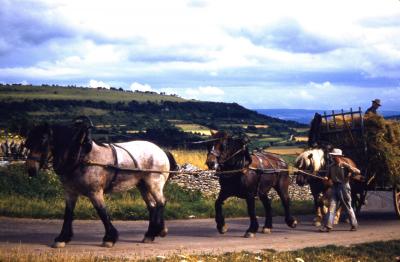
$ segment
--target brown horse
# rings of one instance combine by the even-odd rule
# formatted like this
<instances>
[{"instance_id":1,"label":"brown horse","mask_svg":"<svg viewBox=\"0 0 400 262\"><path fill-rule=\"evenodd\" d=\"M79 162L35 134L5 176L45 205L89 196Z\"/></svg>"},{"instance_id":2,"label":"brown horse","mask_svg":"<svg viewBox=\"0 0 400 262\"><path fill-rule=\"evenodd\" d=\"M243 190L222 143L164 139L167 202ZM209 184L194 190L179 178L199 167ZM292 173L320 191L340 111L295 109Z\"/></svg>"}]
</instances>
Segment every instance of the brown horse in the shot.
<instances>
[{"instance_id":1,"label":"brown horse","mask_svg":"<svg viewBox=\"0 0 400 262\"><path fill-rule=\"evenodd\" d=\"M104 198L104 193L124 191L137 186L140 191L149 211L149 227L142 242L152 242L156 236L164 236L168 233L164 223L164 212L165 200L163 189L169 175L168 171L176 167L175 161L170 153L164 151L154 144L146 141L136 141L114 144L98 144L92 141L90 134L91 122L79 121L73 126L51 125L43 124L32 129L26 141L26 147L30 150L26 164L28 172L31 176L36 174L39 169L45 166L50 156L53 158L52 164L63 185L65 193L65 205L64 223L60 234L55 239L53 247L64 247L73 237L72 224L74 208L79 196L83 195L89 198L95 208L105 227L105 235L103 239L103 246L112 247L118 239L118 232L112 224L106 209ZM123 168L153 169L162 171L153 173L147 172L135 172L113 168L116 166Z\"/></svg>"},{"instance_id":2,"label":"brown horse","mask_svg":"<svg viewBox=\"0 0 400 262\"><path fill-rule=\"evenodd\" d=\"M262 202L265 210L265 222L262 232L267 233L271 232L272 226L272 215L271 202L268 196L268 193L272 187L277 191L285 211L285 220L288 226L293 228L297 226L297 221L290 213L290 201L288 191L289 180L288 167L284 160L277 156L269 153L261 152L250 154L247 147L247 142L245 138L236 138L225 132L212 132L212 136L213 144L209 146L206 163L209 169L220 171L219 181L221 189L218 197L215 203L216 220L218 232L222 234L226 232L227 228L224 217L222 213L222 206L224 201L231 196L235 196L246 200L248 212L250 219L250 225L246 232L245 237L254 237L259 227L255 212L255 198L257 195ZM279 170L284 168L284 172Z\"/></svg>"}]
</instances>

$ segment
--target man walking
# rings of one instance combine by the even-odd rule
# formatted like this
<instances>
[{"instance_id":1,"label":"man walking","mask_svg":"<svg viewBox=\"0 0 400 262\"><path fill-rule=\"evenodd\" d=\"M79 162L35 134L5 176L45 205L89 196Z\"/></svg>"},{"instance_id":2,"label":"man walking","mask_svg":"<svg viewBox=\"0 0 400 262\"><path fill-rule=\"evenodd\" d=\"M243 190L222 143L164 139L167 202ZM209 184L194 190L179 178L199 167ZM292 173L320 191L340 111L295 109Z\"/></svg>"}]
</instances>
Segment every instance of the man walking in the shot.
<instances>
[{"instance_id":1,"label":"man walking","mask_svg":"<svg viewBox=\"0 0 400 262\"><path fill-rule=\"evenodd\" d=\"M328 176L326 179L331 179L333 183L332 189L332 193L331 197L329 201L329 211L326 215L325 220L325 225L319 230L322 232L329 232L332 230L336 211L338 204L341 204L346 211L349 217L351 226L351 231L356 231L358 226L357 220L353 209L351 205L351 191L349 182L350 176L360 175L360 170L341 160L342 154L342 150L335 148L329 153L329 157Z\"/></svg>"}]
</instances>

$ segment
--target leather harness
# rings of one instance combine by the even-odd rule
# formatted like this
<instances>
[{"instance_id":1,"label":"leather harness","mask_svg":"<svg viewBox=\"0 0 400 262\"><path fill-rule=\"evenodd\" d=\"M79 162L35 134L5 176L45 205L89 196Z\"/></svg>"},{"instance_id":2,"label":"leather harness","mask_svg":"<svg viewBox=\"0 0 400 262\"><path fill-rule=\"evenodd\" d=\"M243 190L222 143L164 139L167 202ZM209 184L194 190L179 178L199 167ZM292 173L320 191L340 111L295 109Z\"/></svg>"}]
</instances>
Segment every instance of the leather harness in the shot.
<instances>
[{"instance_id":1,"label":"leather harness","mask_svg":"<svg viewBox=\"0 0 400 262\"><path fill-rule=\"evenodd\" d=\"M109 147L111 148L114 160L114 166L117 167L119 166L118 157L116 148L119 148L123 150L129 155L132 160L134 164L134 167L132 168L138 168L138 163L131 153L125 148L119 145L112 143L108 143ZM105 192L111 192L114 186L114 184L116 180L119 173L120 168L114 168L114 173L112 178L105 190Z\"/></svg>"}]
</instances>

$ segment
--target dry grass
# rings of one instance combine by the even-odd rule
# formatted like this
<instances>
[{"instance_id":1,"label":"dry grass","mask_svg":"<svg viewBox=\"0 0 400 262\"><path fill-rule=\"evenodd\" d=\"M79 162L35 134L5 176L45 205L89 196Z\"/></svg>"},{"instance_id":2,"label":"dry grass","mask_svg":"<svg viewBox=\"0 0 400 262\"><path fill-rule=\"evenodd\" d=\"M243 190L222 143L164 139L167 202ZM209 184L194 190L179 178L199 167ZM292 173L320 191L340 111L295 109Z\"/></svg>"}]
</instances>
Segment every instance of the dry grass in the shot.
<instances>
[{"instance_id":1,"label":"dry grass","mask_svg":"<svg viewBox=\"0 0 400 262\"><path fill-rule=\"evenodd\" d=\"M189 163L202 169L207 169L207 167L205 164L206 159L207 155L207 151L205 150L171 150L172 154L174 155L175 159L179 165L186 164L184 163Z\"/></svg>"},{"instance_id":2,"label":"dry grass","mask_svg":"<svg viewBox=\"0 0 400 262\"><path fill-rule=\"evenodd\" d=\"M345 128L356 127L360 127L361 124L360 117L358 114L354 114L352 120L351 116L347 115L343 116L337 116L328 118L328 124L330 129L337 128ZM322 126L324 127L326 126L326 122L324 118L322 120ZM335 124L336 122L336 126Z\"/></svg>"},{"instance_id":3,"label":"dry grass","mask_svg":"<svg viewBox=\"0 0 400 262\"><path fill-rule=\"evenodd\" d=\"M5 247L0 247L0 261L10 262L15 261L69 261L73 262L78 261L92 262L103 261L139 261L154 262L158 261L179 262L187 261L194 262L205 261L203 262L213 261L273 261L277 262L296 261L319 261L326 262L335 261L339 262L362 261L381 261L386 262L399 260L400 240L393 240L384 242L376 242L354 245L347 247L330 245L325 247L309 248L294 251L282 252L277 252L273 250L265 250L255 253L246 251L234 253L226 253L222 255L204 254L203 255L177 254L170 256L156 256L146 259L139 259L122 253L118 255L103 255L96 253L87 252L79 253L69 253L68 250L51 250L44 252L32 252L22 247L9 249Z\"/></svg>"},{"instance_id":4,"label":"dry grass","mask_svg":"<svg viewBox=\"0 0 400 262\"><path fill-rule=\"evenodd\" d=\"M296 136L295 139L295 141L303 142L307 142L308 141L308 137L306 136Z\"/></svg>"},{"instance_id":5,"label":"dry grass","mask_svg":"<svg viewBox=\"0 0 400 262\"><path fill-rule=\"evenodd\" d=\"M175 122L175 125L176 127L181 129L185 132L194 133L198 133L198 134L210 136L211 134L211 132L209 128L201 125L188 123L180 123L176 124Z\"/></svg>"},{"instance_id":6,"label":"dry grass","mask_svg":"<svg viewBox=\"0 0 400 262\"><path fill-rule=\"evenodd\" d=\"M271 147L265 150L268 152L281 155L298 155L304 151L304 148L300 147L294 147L285 146L281 147Z\"/></svg>"},{"instance_id":7,"label":"dry grass","mask_svg":"<svg viewBox=\"0 0 400 262\"><path fill-rule=\"evenodd\" d=\"M68 250L52 250L40 252L33 252L21 246L22 247L13 248L9 249L4 247L0 248L0 261L9 262L19 261L18 262L28 261L65 262L71 262L82 261L87 262L110 261L131 261L133 260L122 256L111 257L97 254L93 252L69 253Z\"/></svg>"}]
</instances>

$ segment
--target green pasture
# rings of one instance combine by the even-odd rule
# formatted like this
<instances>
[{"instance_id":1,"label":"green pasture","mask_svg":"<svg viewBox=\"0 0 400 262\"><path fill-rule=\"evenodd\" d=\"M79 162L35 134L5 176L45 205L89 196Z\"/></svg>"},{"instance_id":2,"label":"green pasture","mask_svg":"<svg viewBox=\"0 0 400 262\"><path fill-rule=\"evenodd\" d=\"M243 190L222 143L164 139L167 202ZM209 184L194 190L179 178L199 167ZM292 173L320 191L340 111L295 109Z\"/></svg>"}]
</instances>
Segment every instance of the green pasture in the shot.
<instances>
[{"instance_id":1,"label":"green pasture","mask_svg":"<svg viewBox=\"0 0 400 262\"><path fill-rule=\"evenodd\" d=\"M133 100L140 102L152 102L167 101L180 102L187 101L184 99L179 97L167 95L160 95L155 93L135 92L120 91L118 90L102 89L82 87L76 87L30 86L12 86L0 85L0 100L9 101L18 101L38 99L57 100L80 100L103 101L111 103L124 102L129 102Z\"/></svg>"},{"instance_id":2,"label":"green pasture","mask_svg":"<svg viewBox=\"0 0 400 262\"><path fill-rule=\"evenodd\" d=\"M22 165L17 164L0 168L0 216L42 218L63 218L64 207L63 192L62 187L57 176L52 172L48 171L42 172L36 177L30 177L26 174ZM207 218L214 217L214 198L204 196L199 192L190 192L185 190L174 184L168 184L165 189L165 193L168 200L165 215L167 219L183 219L193 216L200 218ZM110 214L113 219L127 220L147 219L148 217L144 202L137 190L133 189L125 193L107 195L106 202ZM240 217L247 216L246 204L244 200L234 198L230 198L224 206L224 212L227 217ZM93 207L85 197L81 197L78 202L75 213L77 219L98 219L97 215ZM308 214L312 212L312 202L300 202L293 201L292 206L293 212L299 214ZM274 215L283 215L283 210L279 201L273 202ZM261 203L257 203L257 213L260 217L264 215L263 209Z\"/></svg>"}]
</instances>

